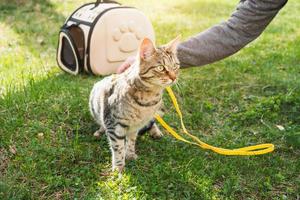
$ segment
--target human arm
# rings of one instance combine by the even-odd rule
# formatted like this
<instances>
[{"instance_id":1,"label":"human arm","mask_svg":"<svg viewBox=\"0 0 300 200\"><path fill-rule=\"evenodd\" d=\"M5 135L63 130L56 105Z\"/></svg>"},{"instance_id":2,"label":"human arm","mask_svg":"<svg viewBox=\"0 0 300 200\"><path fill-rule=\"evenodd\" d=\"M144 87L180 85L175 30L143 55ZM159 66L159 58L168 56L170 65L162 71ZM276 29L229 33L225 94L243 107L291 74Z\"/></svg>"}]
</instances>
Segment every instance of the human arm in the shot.
<instances>
[{"instance_id":1,"label":"human arm","mask_svg":"<svg viewBox=\"0 0 300 200\"><path fill-rule=\"evenodd\" d=\"M218 61L235 53L259 36L288 0L241 0L236 9L229 19L226 21L210 28L187 40L179 44L178 49L178 58L182 67L200 66Z\"/></svg>"}]
</instances>

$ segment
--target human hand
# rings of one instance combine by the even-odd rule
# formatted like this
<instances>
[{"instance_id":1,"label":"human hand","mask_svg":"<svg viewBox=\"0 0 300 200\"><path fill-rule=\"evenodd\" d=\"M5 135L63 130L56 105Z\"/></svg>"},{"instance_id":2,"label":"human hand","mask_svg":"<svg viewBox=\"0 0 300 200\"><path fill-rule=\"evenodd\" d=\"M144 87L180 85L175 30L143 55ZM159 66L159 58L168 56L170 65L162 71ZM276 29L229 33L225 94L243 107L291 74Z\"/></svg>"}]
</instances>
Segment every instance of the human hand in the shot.
<instances>
[{"instance_id":1,"label":"human hand","mask_svg":"<svg viewBox=\"0 0 300 200\"><path fill-rule=\"evenodd\" d=\"M117 70L117 74L120 74L127 70L134 62L135 61L135 57L131 56L132 57L128 57L121 65Z\"/></svg>"}]
</instances>

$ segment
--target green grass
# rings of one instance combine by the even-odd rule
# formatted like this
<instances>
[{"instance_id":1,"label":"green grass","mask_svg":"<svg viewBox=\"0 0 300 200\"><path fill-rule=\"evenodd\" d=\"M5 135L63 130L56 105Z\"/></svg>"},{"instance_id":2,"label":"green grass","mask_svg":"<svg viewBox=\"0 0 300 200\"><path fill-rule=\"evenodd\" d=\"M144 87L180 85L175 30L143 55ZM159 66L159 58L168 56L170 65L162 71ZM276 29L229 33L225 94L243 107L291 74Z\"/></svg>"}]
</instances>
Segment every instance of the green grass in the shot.
<instances>
[{"instance_id":1,"label":"green grass","mask_svg":"<svg viewBox=\"0 0 300 200\"><path fill-rule=\"evenodd\" d=\"M0 199L172 199L299 199L300 189L299 137L300 133L300 32L300 1L290 0L266 30L261 37L234 56L205 67L182 70L179 87L174 89L184 112L186 125L190 131L205 141L216 146L231 148L270 142L276 144L276 151L271 154L253 157L228 157L205 151L178 141L166 135L163 139L154 141L147 135L139 138L137 146L139 158L136 162L128 162L122 179L112 176L103 176L111 169L110 154L105 136L98 141L91 135L97 128L88 111L88 96L92 86L100 78L83 75L75 77L61 72L56 65L55 56L58 31L68 14L84 1L43 0L11 1L5 0L0 3ZM124 0L127 4L136 6L145 12L153 23L157 36L157 43L161 44L180 34L186 38L228 18L238 1L228 0L206 0L178 1L168 0L152 1ZM169 109L164 118L175 127L180 127L174 110ZM166 106L170 105L169 99L165 97ZM276 125L284 126L284 130L279 130Z\"/></svg>"}]
</instances>

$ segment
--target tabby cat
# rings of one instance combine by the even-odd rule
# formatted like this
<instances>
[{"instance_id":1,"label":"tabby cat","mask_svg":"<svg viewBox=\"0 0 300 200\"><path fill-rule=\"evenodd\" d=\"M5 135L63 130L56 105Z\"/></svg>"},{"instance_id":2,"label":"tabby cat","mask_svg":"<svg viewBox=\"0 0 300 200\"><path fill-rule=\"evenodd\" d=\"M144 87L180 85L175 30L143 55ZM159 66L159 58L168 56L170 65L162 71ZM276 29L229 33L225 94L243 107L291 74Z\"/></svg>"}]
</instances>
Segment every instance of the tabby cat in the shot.
<instances>
[{"instance_id":1,"label":"tabby cat","mask_svg":"<svg viewBox=\"0 0 300 200\"><path fill-rule=\"evenodd\" d=\"M133 65L123 73L118 75L112 75L103 79L95 84L91 92L89 103L91 113L100 128L96 133L105 132L109 141L112 153L112 169L120 172L124 169L125 163L125 159L136 159L135 146L138 131L146 125L154 116L154 114L161 108L163 90L175 82L177 78L180 66L176 54L176 48L180 38L178 37L169 43L163 46L156 48L150 39L145 38L140 45L139 52ZM154 137L160 137L161 133L156 124L152 125L150 132Z\"/></svg>"}]
</instances>

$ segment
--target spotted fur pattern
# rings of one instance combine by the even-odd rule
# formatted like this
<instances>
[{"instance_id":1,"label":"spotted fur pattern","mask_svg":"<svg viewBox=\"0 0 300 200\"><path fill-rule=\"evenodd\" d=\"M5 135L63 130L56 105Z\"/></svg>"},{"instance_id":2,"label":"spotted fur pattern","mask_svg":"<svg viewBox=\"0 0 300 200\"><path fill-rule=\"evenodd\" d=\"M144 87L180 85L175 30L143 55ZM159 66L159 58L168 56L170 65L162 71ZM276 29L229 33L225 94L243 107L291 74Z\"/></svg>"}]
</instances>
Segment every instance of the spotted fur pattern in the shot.
<instances>
[{"instance_id":1,"label":"spotted fur pattern","mask_svg":"<svg viewBox=\"0 0 300 200\"><path fill-rule=\"evenodd\" d=\"M179 66L176 54L176 47L178 43L178 38L172 41L168 44L161 47L156 48L150 40L146 38L142 43L134 64L122 74L118 75L112 75L103 79L95 84L90 95L89 105L92 116L100 127L99 131L104 130L108 138L112 154L112 166L113 170L117 169L121 172L125 165L125 159L136 159L135 146L138 131L153 119L154 114L160 109L162 102L162 94L165 87L171 85L176 81L178 74ZM161 133L155 123L150 129L150 133L155 137L161 136Z\"/></svg>"}]
</instances>

